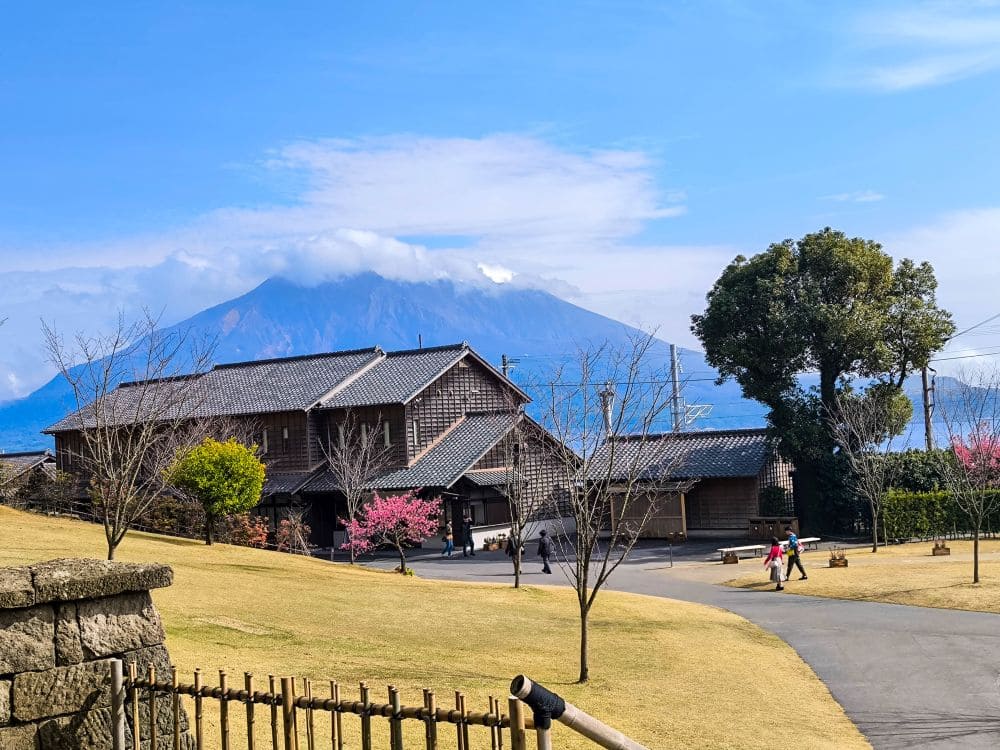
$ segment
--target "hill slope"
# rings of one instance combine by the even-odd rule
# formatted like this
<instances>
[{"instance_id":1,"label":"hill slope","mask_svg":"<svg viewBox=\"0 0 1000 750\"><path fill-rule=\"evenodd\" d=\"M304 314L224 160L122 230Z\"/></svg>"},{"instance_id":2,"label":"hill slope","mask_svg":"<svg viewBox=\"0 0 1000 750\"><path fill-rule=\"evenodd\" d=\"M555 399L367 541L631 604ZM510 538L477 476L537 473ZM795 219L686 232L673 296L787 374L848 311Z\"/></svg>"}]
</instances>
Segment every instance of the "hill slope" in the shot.
<instances>
[{"instance_id":1,"label":"hill slope","mask_svg":"<svg viewBox=\"0 0 1000 750\"><path fill-rule=\"evenodd\" d=\"M601 342L621 343L637 331L624 324L569 303L543 291L499 286L486 290L462 286L447 281L412 283L389 281L372 273L306 287L277 277L237 298L200 312L175 327L218 337L216 360L221 363L381 345L385 349L415 348L420 337L425 346L466 341L498 366L502 353L519 359L514 379L552 367L578 343ZM47 445L48 440L38 432L64 415L73 403L65 380L56 378L24 399L0 407L0 447L8 451ZM705 428L762 425L763 408L742 398L736 384L713 385L714 374L697 351L681 351L682 367L690 381L684 388L688 402L715 404L711 418L699 424ZM657 344L653 354L664 363L669 358L667 343Z\"/></svg>"},{"instance_id":2,"label":"hill slope","mask_svg":"<svg viewBox=\"0 0 1000 750\"><path fill-rule=\"evenodd\" d=\"M441 706L455 689L464 690L471 708L485 709L488 695L504 696L512 676L522 671L651 748L767 747L787 730L787 715L774 709L775 682L760 675L780 675L781 690L792 696L803 719L794 726L797 748L854 748L870 747L819 679L787 644L736 615L706 606L610 591L600 594L591 617L591 684L571 684L577 673L578 614L572 589L565 586L530 586L516 591L512 586L431 581L266 551L132 532L119 549L120 560L165 562L175 570L175 585L152 593L167 630L167 645L182 682L190 683L192 671L199 666L214 686L214 670L224 668L239 686L243 671L252 671L263 685L269 673L313 678L319 695L328 695L327 679L335 679L353 696L360 680L368 680L376 700L384 700L384 685L396 684L406 705L421 705L421 687L435 689ZM0 565L20 565L59 556L103 556L104 530L96 524L31 515L0 506L0 527L8 534L0 548ZM588 750L595 745L556 725L552 742L558 748ZM206 700L208 748L219 748L216 703ZM407 747L423 747L422 725L407 721ZM258 708L257 747L270 747L264 708ZM245 724L240 711L231 709L234 748ZM357 747L357 721L344 717L350 747ZM481 728L473 733L473 747L484 747L489 742ZM316 716L317 731L328 737L328 719L322 714ZM385 719L373 719L377 739L385 737Z\"/></svg>"}]
</instances>

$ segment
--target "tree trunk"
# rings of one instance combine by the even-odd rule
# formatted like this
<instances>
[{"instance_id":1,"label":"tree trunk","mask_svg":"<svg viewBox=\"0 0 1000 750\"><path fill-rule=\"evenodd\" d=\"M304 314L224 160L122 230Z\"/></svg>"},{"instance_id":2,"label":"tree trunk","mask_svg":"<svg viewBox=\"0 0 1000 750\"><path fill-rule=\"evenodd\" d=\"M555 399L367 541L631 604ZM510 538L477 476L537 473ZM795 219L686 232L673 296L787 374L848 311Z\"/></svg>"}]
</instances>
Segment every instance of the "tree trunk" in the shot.
<instances>
[{"instance_id":1,"label":"tree trunk","mask_svg":"<svg viewBox=\"0 0 1000 750\"><path fill-rule=\"evenodd\" d=\"M585 605L581 605L580 618L580 623L581 627L580 634L580 669L578 683L586 683L589 679L588 639L588 620L589 612Z\"/></svg>"},{"instance_id":2,"label":"tree trunk","mask_svg":"<svg viewBox=\"0 0 1000 750\"><path fill-rule=\"evenodd\" d=\"M205 544L211 546L213 543L214 515L207 514L205 524Z\"/></svg>"},{"instance_id":3,"label":"tree trunk","mask_svg":"<svg viewBox=\"0 0 1000 750\"><path fill-rule=\"evenodd\" d=\"M521 562L520 545L516 545L512 555L514 567L514 588L516 589L520 587ZM508 541L508 545L512 543L512 541Z\"/></svg>"},{"instance_id":4,"label":"tree trunk","mask_svg":"<svg viewBox=\"0 0 1000 750\"><path fill-rule=\"evenodd\" d=\"M870 504L872 519L872 523L873 543L872 552L877 554L878 548L878 522L877 509L874 503Z\"/></svg>"},{"instance_id":5,"label":"tree trunk","mask_svg":"<svg viewBox=\"0 0 1000 750\"><path fill-rule=\"evenodd\" d=\"M973 551L974 565L974 578L973 583L977 584L980 582L979 567L979 550L980 528L978 524L974 531L974 547Z\"/></svg>"},{"instance_id":6,"label":"tree trunk","mask_svg":"<svg viewBox=\"0 0 1000 750\"><path fill-rule=\"evenodd\" d=\"M117 545L112 544L109 540L108 545L107 560L112 561L115 559L115 554Z\"/></svg>"},{"instance_id":7,"label":"tree trunk","mask_svg":"<svg viewBox=\"0 0 1000 750\"><path fill-rule=\"evenodd\" d=\"M404 575L406 574L406 565L405 554L401 545L397 549L399 554L400 562L400 573Z\"/></svg>"}]
</instances>

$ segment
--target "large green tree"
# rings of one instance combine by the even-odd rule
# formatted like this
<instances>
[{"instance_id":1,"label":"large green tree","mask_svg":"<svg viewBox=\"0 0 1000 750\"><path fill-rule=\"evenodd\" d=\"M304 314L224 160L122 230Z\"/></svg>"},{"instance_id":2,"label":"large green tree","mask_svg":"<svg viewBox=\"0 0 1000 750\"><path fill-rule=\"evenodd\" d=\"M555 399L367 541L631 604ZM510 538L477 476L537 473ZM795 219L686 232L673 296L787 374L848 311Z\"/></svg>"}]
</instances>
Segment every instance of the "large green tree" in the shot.
<instances>
[{"instance_id":1,"label":"large green tree","mask_svg":"<svg viewBox=\"0 0 1000 750\"><path fill-rule=\"evenodd\" d=\"M205 510L205 539L207 544L212 545L215 521L221 516L246 512L258 505L265 478L265 467L256 454L256 446L246 446L233 439L222 442L206 437L200 444L180 454L168 471L168 481L171 486L201 502Z\"/></svg>"},{"instance_id":2,"label":"large green tree","mask_svg":"<svg viewBox=\"0 0 1000 750\"><path fill-rule=\"evenodd\" d=\"M894 413L911 408L901 391L906 377L923 367L954 331L951 315L936 305L936 281L931 265L903 259L897 265L878 243L828 228L796 240L785 240L752 257L738 256L723 272L707 296L706 312L692 317L692 330L704 345L707 361L719 370L719 380L736 379L745 396L769 406L769 420L789 457L797 464L804 491L814 501L819 492L829 497L842 493L842 468L836 465L836 442L831 426L839 399L851 397L852 384L878 384L877 393ZM810 522L836 525L836 519L818 513ZM818 385L806 386L803 375L818 376Z\"/></svg>"}]
</instances>

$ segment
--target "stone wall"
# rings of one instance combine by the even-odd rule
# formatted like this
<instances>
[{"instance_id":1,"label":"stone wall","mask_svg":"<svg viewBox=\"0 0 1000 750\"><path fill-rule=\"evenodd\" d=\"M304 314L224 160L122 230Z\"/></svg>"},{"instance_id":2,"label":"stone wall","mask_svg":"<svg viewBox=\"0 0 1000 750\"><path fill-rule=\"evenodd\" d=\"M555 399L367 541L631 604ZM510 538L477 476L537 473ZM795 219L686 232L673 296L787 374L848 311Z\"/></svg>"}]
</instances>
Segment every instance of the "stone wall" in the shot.
<instances>
[{"instance_id":1,"label":"stone wall","mask_svg":"<svg viewBox=\"0 0 1000 750\"><path fill-rule=\"evenodd\" d=\"M111 660L117 658L137 663L139 676L145 676L149 665L154 666L158 680L170 679L170 665L162 623L148 591L172 584L172 571L168 566L81 559L61 559L18 568L0 568L0 750L110 750L112 734L111 711ZM172 748L172 700L165 695L157 700L158 750ZM149 748L148 702L140 702L140 734L143 748ZM182 748L194 747L187 731L187 716L181 715ZM132 747L131 725L126 728L126 747ZM126 703L126 717L130 723L132 711Z\"/></svg>"}]
</instances>

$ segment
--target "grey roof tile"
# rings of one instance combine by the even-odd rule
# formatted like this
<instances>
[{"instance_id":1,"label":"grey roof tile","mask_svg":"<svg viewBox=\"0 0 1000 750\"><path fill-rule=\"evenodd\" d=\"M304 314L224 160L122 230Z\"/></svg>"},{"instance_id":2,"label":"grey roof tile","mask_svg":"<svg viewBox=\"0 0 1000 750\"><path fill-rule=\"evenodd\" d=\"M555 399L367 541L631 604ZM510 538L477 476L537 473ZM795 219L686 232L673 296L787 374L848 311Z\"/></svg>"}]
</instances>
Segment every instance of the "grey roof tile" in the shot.
<instances>
[{"instance_id":1,"label":"grey roof tile","mask_svg":"<svg viewBox=\"0 0 1000 750\"><path fill-rule=\"evenodd\" d=\"M387 471L373 480L371 484L374 489L409 489L425 487L449 488L468 471L477 461L509 432L518 418L518 414L506 413L479 413L467 415L446 433L411 466ZM330 473L326 471L318 475L303 488L304 493L333 492L336 486Z\"/></svg>"},{"instance_id":2,"label":"grey roof tile","mask_svg":"<svg viewBox=\"0 0 1000 750\"><path fill-rule=\"evenodd\" d=\"M325 408L354 407L372 405L404 403L434 380L442 373L461 359L469 350L465 344L435 348L388 353L383 359L322 403Z\"/></svg>"},{"instance_id":3,"label":"grey roof tile","mask_svg":"<svg viewBox=\"0 0 1000 750\"><path fill-rule=\"evenodd\" d=\"M49 450L42 451L20 452L4 454L0 454L0 483L12 480L37 466L54 462L54 456Z\"/></svg>"},{"instance_id":4,"label":"grey roof tile","mask_svg":"<svg viewBox=\"0 0 1000 750\"><path fill-rule=\"evenodd\" d=\"M264 497L277 494L293 494L299 491L309 480L313 476L313 472L300 472L280 473L276 472L267 474L262 493Z\"/></svg>"},{"instance_id":5,"label":"grey roof tile","mask_svg":"<svg viewBox=\"0 0 1000 750\"><path fill-rule=\"evenodd\" d=\"M743 429L670 433L646 436L645 440L634 437L618 438L615 459L621 474L641 474L651 480L668 480L751 477L757 476L764 467L772 451L766 429ZM610 448L605 444L595 455L591 463L593 475L602 473Z\"/></svg>"},{"instance_id":6,"label":"grey roof tile","mask_svg":"<svg viewBox=\"0 0 1000 750\"><path fill-rule=\"evenodd\" d=\"M516 481L522 483L527 481L525 477L519 473L514 473L513 469L509 467L491 469L470 471L464 474L463 478L480 487L501 487L506 486Z\"/></svg>"}]
</instances>

